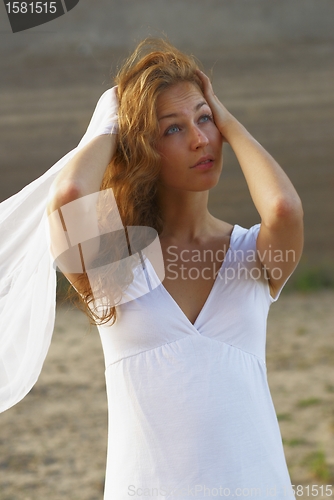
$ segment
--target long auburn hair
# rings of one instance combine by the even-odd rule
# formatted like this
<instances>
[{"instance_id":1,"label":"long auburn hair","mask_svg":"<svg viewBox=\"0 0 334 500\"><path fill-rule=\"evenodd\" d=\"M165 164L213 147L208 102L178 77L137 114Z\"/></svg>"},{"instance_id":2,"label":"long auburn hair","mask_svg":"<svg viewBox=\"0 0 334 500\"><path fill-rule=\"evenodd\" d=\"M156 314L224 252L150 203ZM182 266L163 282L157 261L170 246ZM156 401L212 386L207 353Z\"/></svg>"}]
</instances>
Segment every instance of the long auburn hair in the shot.
<instances>
[{"instance_id":1,"label":"long auburn hair","mask_svg":"<svg viewBox=\"0 0 334 500\"><path fill-rule=\"evenodd\" d=\"M100 189L104 190L112 188L119 212L124 226L147 226L156 230L159 235L162 231L163 223L157 196L157 186L160 169L160 157L156 149L156 145L159 138L159 127L156 110L157 99L164 90L180 82L188 81L194 83L203 92L202 82L195 72L199 67L193 56L186 55L164 39L148 38L139 43L135 50L122 66L115 78L119 106L118 113L119 134L115 153L105 172ZM116 319L116 308L113 304L103 308L99 312L93 307L96 299L92 292L87 274L82 274L76 284L80 286L79 302L94 324L114 323ZM117 276L110 273L108 280L109 286L118 287ZM127 278L122 279L123 284L129 284L134 276L131 272ZM117 296L121 297L122 289ZM105 249L107 253L108 244Z\"/></svg>"}]
</instances>

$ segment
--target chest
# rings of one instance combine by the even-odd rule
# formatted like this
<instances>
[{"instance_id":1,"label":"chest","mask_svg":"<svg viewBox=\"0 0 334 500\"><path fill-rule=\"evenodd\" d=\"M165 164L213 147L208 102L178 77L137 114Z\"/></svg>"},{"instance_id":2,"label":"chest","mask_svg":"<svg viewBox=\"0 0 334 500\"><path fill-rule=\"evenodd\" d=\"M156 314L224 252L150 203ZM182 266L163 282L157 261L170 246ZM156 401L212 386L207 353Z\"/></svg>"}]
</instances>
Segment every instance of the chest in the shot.
<instances>
[{"instance_id":1,"label":"chest","mask_svg":"<svg viewBox=\"0 0 334 500\"><path fill-rule=\"evenodd\" d=\"M164 247L163 252L165 267L165 278L162 284L193 325L208 298L213 287L227 252L228 244L226 240L223 245L221 243L209 248L192 248Z\"/></svg>"}]
</instances>

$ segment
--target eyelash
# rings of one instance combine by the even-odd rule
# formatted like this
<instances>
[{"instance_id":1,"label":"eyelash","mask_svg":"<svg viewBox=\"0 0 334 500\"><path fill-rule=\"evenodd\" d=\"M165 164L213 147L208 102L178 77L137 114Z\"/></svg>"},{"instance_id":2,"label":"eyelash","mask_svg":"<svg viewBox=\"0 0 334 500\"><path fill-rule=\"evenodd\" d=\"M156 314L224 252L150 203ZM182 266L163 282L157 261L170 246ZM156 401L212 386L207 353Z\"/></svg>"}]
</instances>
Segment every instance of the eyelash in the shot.
<instances>
[{"instance_id":1,"label":"eyelash","mask_svg":"<svg viewBox=\"0 0 334 500\"><path fill-rule=\"evenodd\" d=\"M174 124L167 128L164 135L174 135L169 133L173 128L181 128L178 125ZM213 116L210 114L203 114L205 115L200 115L202 116L198 119L201 120L204 118L208 118L208 121L212 121L213 120Z\"/></svg>"}]
</instances>

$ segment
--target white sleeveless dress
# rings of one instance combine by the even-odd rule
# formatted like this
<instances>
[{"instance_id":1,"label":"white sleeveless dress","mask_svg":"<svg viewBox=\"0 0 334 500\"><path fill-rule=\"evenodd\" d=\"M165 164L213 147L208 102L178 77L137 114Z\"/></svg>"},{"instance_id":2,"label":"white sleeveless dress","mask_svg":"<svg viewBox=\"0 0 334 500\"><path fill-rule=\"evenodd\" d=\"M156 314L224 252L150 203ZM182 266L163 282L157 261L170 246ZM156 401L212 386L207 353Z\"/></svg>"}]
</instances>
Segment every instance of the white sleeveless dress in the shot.
<instances>
[{"instance_id":1,"label":"white sleeveless dress","mask_svg":"<svg viewBox=\"0 0 334 500\"><path fill-rule=\"evenodd\" d=\"M230 247L208 298L194 324L190 322L162 284L139 298L118 306L116 324L99 327L105 357L109 418L108 450L105 491L105 500L123 500L133 498L175 499L240 497L251 496L258 498L294 499L284 454L280 431L267 380L265 357L266 325L269 307L275 300L270 296L268 283L254 257L260 223L248 229L235 225L231 236Z\"/></svg>"}]
</instances>

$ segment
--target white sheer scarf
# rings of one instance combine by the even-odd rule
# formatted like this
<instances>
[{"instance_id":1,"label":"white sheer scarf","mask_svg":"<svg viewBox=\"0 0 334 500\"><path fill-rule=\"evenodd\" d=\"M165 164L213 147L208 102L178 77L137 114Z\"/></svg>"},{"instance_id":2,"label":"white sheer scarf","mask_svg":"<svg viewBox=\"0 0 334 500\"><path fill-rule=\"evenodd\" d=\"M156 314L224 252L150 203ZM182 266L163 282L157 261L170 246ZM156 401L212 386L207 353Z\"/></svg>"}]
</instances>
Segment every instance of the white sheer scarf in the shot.
<instances>
[{"instance_id":1,"label":"white sheer scarf","mask_svg":"<svg viewBox=\"0 0 334 500\"><path fill-rule=\"evenodd\" d=\"M49 189L57 174L78 151L96 136L111 133L117 133L117 100L114 86L103 94L98 102L87 130L77 147L62 158L44 174L15 195L0 204L0 383L0 411L4 411L19 402L30 390L37 380L47 354L53 332L55 316L56 276L55 266L49 250L48 232L46 230L46 208Z\"/></svg>"}]
</instances>

